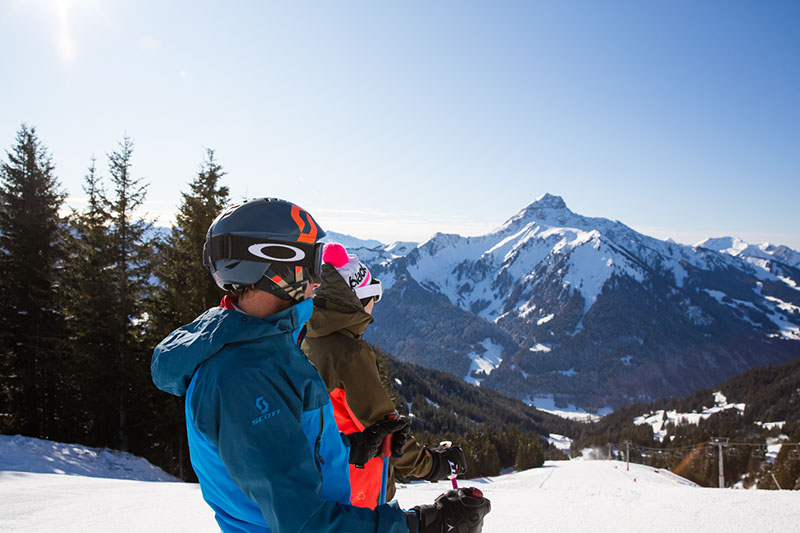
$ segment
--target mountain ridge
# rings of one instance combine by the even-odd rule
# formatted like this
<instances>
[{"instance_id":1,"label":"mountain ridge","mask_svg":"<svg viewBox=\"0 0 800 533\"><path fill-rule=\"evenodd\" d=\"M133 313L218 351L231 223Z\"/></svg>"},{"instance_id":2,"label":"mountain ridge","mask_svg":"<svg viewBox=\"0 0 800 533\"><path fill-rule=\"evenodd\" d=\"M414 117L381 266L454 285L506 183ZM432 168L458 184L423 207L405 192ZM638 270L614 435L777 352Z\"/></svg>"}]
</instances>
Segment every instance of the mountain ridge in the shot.
<instances>
[{"instance_id":1,"label":"mountain ridge","mask_svg":"<svg viewBox=\"0 0 800 533\"><path fill-rule=\"evenodd\" d=\"M763 363L778 364L800 353L800 269L782 260L793 250L765 245L745 254L712 249L727 242L708 240L693 246L663 241L639 233L619 221L586 217L572 212L561 197L545 193L487 235L471 237L440 233L415 246L354 249L384 283L386 301L375 307L375 325L367 331L367 338L399 358L442 370L533 403L538 395L552 395L558 401L594 409L689 392Z\"/></svg>"}]
</instances>

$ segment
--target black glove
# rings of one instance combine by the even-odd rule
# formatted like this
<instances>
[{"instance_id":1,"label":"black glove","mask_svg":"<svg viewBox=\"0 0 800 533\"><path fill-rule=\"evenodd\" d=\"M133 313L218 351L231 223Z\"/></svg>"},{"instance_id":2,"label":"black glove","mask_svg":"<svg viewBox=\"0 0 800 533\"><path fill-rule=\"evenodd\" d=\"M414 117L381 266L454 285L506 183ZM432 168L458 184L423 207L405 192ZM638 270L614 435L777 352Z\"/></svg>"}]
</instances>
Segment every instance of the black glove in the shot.
<instances>
[{"instance_id":1,"label":"black glove","mask_svg":"<svg viewBox=\"0 0 800 533\"><path fill-rule=\"evenodd\" d=\"M467 469L467 464L465 455L462 449L457 446L440 446L434 449L427 449L433 460L432 469L425 479L429 481L435 481L445 479L452 474L454 469L456 474L460 475L466 473Z\"/></svg>"},{"instance_id":2,"label":"black glove","mask_svg":"<svg viewBox=\"0 0 800 533\"><path fill-rule=\"evenodd\" d=\"M433 505L427 505L415 506L407 515L407 523L410 533L480 533L482 529L484 516L491 511L490 501L484 497L481 491L475 488L460 488L456 490L450 490L437 497Z\"/></svg>"},{"instance_id":3,"label":"black glove","mask_svg":"<svg viewBox=\"0 0 800 533\"><path fill-rule=\"evenodd\" d=\"M350 450L349 463L358 466L363 466L366 462L380 454L383 439L388 435L392 434L392 457L399 457L403 456L403 448L407 440L409 430L407 422L403 417L393 420L385 420L372 425L366 428L361 432L346 435L350 443Z\"/></svg>"}]
</instances>

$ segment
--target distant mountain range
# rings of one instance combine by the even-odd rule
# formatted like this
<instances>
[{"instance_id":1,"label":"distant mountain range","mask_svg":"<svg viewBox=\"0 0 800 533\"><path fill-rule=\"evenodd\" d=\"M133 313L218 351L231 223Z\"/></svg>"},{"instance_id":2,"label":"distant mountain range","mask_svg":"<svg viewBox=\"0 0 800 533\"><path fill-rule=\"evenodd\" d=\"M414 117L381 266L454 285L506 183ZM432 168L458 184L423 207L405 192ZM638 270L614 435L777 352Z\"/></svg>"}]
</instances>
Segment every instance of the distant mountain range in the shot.
<instances>
[{"instance_id":1,"label":"distant mountain range","mask_svg":"<svg viewBox=\"0 0 800 533\"><path fill-rule=\"evenodd\" d=\"M385 246L381 242L373 239L360 239L352 236L331 231L327 231L325 236L320 241L327 242L335 242L341 244L347 249L356 248L376 248Z\"/></svg>"},{"instance_id":2,"label":"distant mountain range","mask_svg":"<svg viewBox=\"0 0 800 533\"><path fill-rule=\"evenodd\" d=\"M644 236L618 221L584 217L569 210L561 197L545 194L488 235L472 237L438 233L425 242L358 247L358 240L349 245L384 283L385 297L375 309L375 322L367 331L367 339L400 359L441 370L532 403L541 398L555 399L556 405L574 404L591 410L606 406L616 407L666 396L682 396L712 385L760 364L780 363L800 355L800 254L786 246L752 245L731 238L709 239L691 247Z\"/></svg>"}]
</instances>

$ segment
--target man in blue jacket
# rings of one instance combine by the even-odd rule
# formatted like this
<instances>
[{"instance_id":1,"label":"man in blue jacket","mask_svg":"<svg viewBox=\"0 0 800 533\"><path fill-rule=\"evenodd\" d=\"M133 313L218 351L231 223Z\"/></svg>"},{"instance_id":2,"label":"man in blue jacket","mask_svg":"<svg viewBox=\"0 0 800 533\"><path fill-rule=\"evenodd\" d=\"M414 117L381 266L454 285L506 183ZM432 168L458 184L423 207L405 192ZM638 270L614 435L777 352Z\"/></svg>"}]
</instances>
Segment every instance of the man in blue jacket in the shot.
<instances>
[{"instance_id":1,"label":"man in blue jacket","mask_svg":"<svg viewBox=\"0 0 800 533\"><path fill-rule=\"evenodd\" d=\"M161 390L180 396L186 394L185 411L192 465L198 477L205 501L214 509L219 527L226 532L275 532L478 533L491 504L474 488L443 493L434 503L403 511L395 503L380 505L374 510L350 506L348 463L377 456L383 438L392 435L392 451L400 454L407 430L404 420L387 420L348 436L338 433L325 383L298 347L302 330L313 310L311 296L321 261L321 238L325 234L308 212L287 201L263 198L232 206L216 217L207 234L203 258L218 286L227 292L220 306L209 310L165 338L154 351L151 369L154 382Z\"/></svg>"}]
</instances>

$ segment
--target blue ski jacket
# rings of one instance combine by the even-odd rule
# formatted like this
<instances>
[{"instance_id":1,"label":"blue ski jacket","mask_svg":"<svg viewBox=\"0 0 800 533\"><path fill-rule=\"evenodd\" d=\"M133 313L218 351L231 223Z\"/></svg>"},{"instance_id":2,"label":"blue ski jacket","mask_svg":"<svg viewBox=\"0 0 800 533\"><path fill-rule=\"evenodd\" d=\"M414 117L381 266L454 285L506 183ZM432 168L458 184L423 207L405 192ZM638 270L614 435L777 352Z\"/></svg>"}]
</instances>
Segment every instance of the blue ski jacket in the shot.
<instances>
[{"instance_id":1,"label":"blue ski jacket","mask_svg":"<svg viewBox=\"0 0 800 533\"><path fill-rule=\"evenodd\" d=\"M385 504L373 510L351 506L348 463L349 441L337 429L326 386L316 370L297 346L297 336L313 311L310 298L264 320L221 307L211 309L169 335L155 348L151 366L152 379L159 389L178 396L186 395L185 406L187 431L192 465L199 479L204 499L214 509L219 527L226 532L267 532L408 533L405 513L395 504Z\"/></svg>"}]
</instances>

